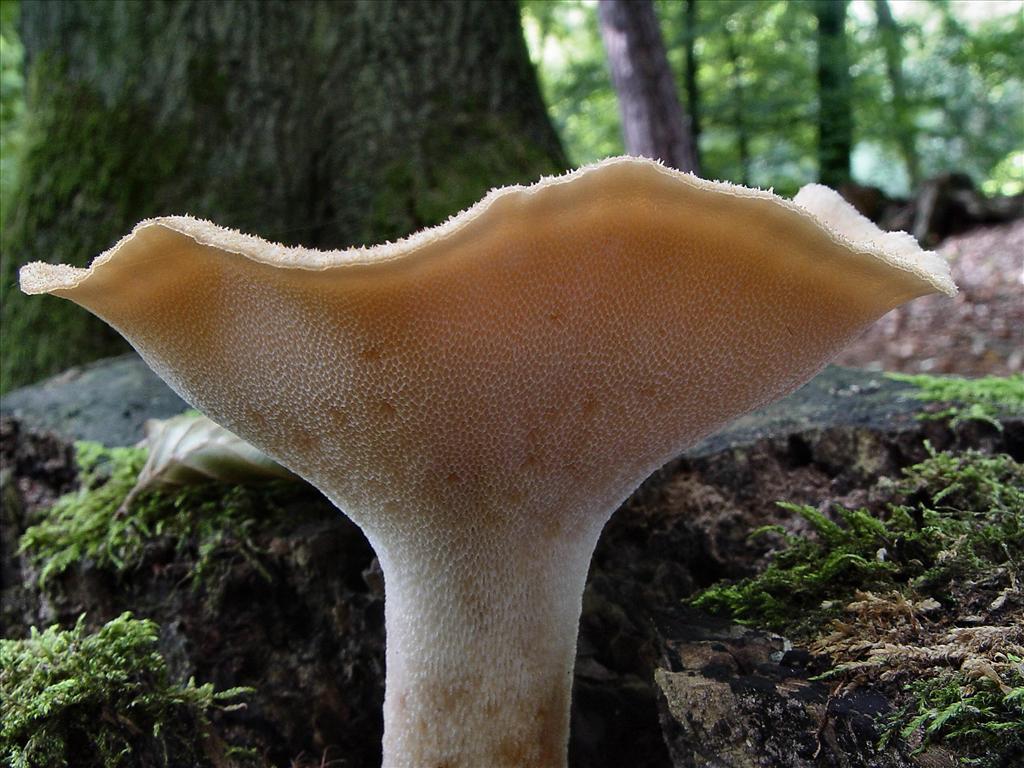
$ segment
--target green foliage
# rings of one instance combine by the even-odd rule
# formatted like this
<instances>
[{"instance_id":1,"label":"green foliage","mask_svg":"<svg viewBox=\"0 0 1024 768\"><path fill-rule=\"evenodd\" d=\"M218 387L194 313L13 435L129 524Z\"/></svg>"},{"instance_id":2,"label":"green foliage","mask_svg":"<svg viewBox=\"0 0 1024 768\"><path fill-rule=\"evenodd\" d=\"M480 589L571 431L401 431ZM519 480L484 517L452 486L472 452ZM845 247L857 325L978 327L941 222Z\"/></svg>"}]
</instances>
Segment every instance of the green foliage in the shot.
<instances>
[{"instance_id":1,"label":"green foliage","mask_svg":"<svg viewBox=\"0 0 1024 768\"><path fill-rule=\"evenodd\" d=\"M100 567L120 572L140 565L147 546L158 540L171 542L179 553L191 552L197 561L189 576L197 586L226 555L245 558L262 571L252 533L259 524L284 519L284 514L274 514L287 499L296 495L295 485L286 481L268 482L250 486L209 483L173 490L153 490L141 492L126 509L124 503L147 456L143 448L108 448L96 443L84 442L76 444L81 489L60 499L38 523L25 530L20 547L40 569L39 580L42 585L86 557Z\"/></svg>"},{"instance_id":2,"label":"green foliage","mask_svg":"<svg viewBox=\"0 0 1024 768\"><path fill-rule=\"evenodd\" d=\"M761 625L786 634L807 636L818 630L859 591L899 592L948 600L950 583L968 575L975 580L992 571L1024 568L1024 467L1006 455L992 456L971 450L961 454L933 452L927 460L905 470L905 478L890 487L893 499L883 517L866 510L837 509L838 523L810 506L780 503L810 523L810 535L786 536L781 549L762 573L734 584L715 585L695 598L694 604L708 611L727 614L742 622Z\"/></svg>"},{"instance_id":3,"label":"green foliage","mask_svg":"<svg viewBox=\"0 0 1024 768\"><path fill-rule=\"evenodd\" d=\"M191 678L185 686L171 681L166 663L157 650L158 626L149 620L136 620L127 612L90 635L85 632L84 615L70 631L54 626L41 633L34 628L29 639L0 641L0 755L11 768L107 768L178 765L223 766L223 745L209 732L211 709L237 709L236 699L250 689L238 688L217 692L210 683L198 687Z\"/></svg>"},{"instance_id":4,"label":"green foliage","mask_svg":"<svg viewBox=\"0 0 1024 768\"><path fill-rule=\"evenodd\" d=\"M1024 170L1007 159L1022 151L1020 116L1024 110L1024 82L1019 41L1024 33L1024 14L1005 5L937 3L889 3L896 18L904 101L897 109L886 59L886 36L880 33L874 3L850 3L846 26L853 88L854 138L853 168L855 181L879 185L891 194L907 194L911 182L905 156L908 147L915 154L923 178L948 170L963 170L991 191L1011 191L1024 181ZM787 195L816 177L816 29L812 3L777 0L697 0L695 46L700 103L702 175L777 189ZM607 71L593 2L528 0L522 4L526 36L555 123L573 162L585 163L622 151L617 106ZM686 18L685 3L662 0L656 3L671 66L684 104ZM741 139L748 141L748 157L741 152Z\"/></svg>"},{"instance_id":5,"label":"green foliage","mask_svg":"<svg viewBox=\"0 0 1024 768\"><path fill-rule=\"evenodd\" d=\"M916 375L888 373L887 378L912 385L918 389L916 397L922 401L957 404L940 411L920 415L924 419L950 419L953 425L970 420L979 420L987 422L1001 429L998 416L1003 413L1024 413L1024 374L1016 374L1005 377L994 376L971 379L956 377L941 377L922 374Z\"/></svg>"},{"instance_id":6,"label":"green foliage","mask_svg":"<svg viewBox=\"0 0 1024 768\"><path fill-rule=\"evenodd\" d=\"M793 194L804 184L816 179L816 92L814 63L816 55L814 16L810 4L750 2L746 0L732 0L726 3L698 3L698 84L703 98L702 123L704 127L702 149L707 175L762 187L773 187L782 194ZM741 134L748 136L750 157L746 162L740 151ZM681 20L681 13L665 16L668 22ZM681 36L682 28L669 34Z\"/></svg>"},{"instance_id":7,"label":"green foliage","mask_svg":"<svg viewBox=\"0 0 1024 768\"><path fill-rule=\"evenodd\" d=\"M1007 765L1003 758L1008 755L1024 755L1024 659L1010 654L1009 660L1017 669L1008 685L993 676L969 676L962 672L952 672L916 681L908 685L909 703L889 718L885 739L889 740L897 731L906 740L921 734L922 746L936 742L955 742L962 749L979 757L963 759L960 764L989 767Z\"/></svg>"},{"instance_id":8,"label":"green foliage","mask_svg":"<svg viewBox=\"0 0 1024 768\"><path fill-rule=\"evenodd\" d=\"M617 101L607 67L594 4L578 0L555 2L548 0L524 0L521 4L524 30L550 116L574 165L582 165L624 152Z\"/></svg>"},{"instance_id":9,"label":"green foliage","mask_svg":"<svg viewBox=\"0 0 1024 768\"><path fill-rule=\"evenodd\" d=\"M932 67L923 66L915 72L922 105L919 120L924 127L921 145L924 161L932 167L955 168L964 171L983 184L1001 160L1012 152L1024 149L1021 116L1024 112L1024 82L1020 41L1024 36L1024 16L1019 7L1004 14L990 14L974 19L962 17L953 3L935 3L934 10L939 12L939 21L934 28L938 34L923 37L926 52ZM928 15L920 23L928 25Z\"/></svg>"},{"instance_id":10,"label":"green foliage","mask_svg":"<svg viewBox=\"0 0 1024 768\"><path fill-rule=\"evenodd\" d=\"M1015 195L1024 194L1024 149L1011 152L996 164L991 171L987 180L983 183L982 188L987 195Z\"/></svg>"}]
</instances>

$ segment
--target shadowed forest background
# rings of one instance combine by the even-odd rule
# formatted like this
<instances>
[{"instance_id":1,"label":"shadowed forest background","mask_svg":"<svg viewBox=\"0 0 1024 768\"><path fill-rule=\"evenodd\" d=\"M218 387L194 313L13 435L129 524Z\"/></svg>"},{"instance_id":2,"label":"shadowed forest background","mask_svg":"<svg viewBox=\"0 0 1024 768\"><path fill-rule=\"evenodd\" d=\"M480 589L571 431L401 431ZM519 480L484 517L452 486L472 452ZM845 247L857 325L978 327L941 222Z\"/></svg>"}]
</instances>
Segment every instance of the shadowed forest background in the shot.
<instances>
[{"instance_id":1,"label":"shadowed forest background","mask_svg":"<svg viewBox=\"0 0 1024 768\"><path fill-rule=\"evenodd\" d=\"M35 260L84 266L149 216L186 213L279 242L329 249L394 240L446 220L498 185L523 184L623 153L648 155L681 170L791 196L806 183L827 183L883 229L905 230L949 260L960 295L919 299L880 320L828 370L790 398L739 420L659 471L611 518L595 555L583 600L568 761L573 768L810 768L839 765L915 768L1024 766L1024 338L1024 0L0 0L0 612L0 759L23 768L377 768L381 760L384 641L382 571L361 531L311 487L286 481L140 487L148 456L162 453L142 428L152 418L175 435L199 422L111 328L67 300L20 294L17 269Z\"/></svg>"}]
</instances>

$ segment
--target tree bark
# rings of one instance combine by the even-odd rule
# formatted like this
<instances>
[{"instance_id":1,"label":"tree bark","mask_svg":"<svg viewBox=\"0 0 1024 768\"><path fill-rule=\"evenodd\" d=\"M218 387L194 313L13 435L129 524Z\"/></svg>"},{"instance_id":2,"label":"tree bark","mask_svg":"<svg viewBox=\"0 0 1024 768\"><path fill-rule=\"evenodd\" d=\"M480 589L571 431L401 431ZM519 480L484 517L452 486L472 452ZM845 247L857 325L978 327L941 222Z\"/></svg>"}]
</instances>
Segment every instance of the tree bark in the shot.
<instances>
[{"instance_id":1,"label":"tree bark","mask_svg":"<svg viewBox=\"0 0 1024 768\"><path fill-rule=\"evenodd\" d=\"M286 243L331 248L395 238L439 221L475 201L491 186L526 181L566 168L566 160L547 115L522 37L518 7L514 0L444 0L437 3L309 0L154 0L145 4L123 0L24 0L20 16L28 73L29 116L32 134L4 242L0 269L4 350L0 386L4 389L124 348L124 343L105 326L68 303L38 296L26 301L16 290L16 269L22 262L44 260L82 265L148 216L186 212Z\"/></svg>"},{"instance_id":2,"label":"tree bark","mask_svg":"<svg viewBox=\"0 0 1024 768\"><path fill-rule=\"evenodd\" d=\"M680 103L653 5L651 0L600 0L598 7L599 19L613 84L618 96L627 153L658 159L680 170L698 172L699 168L690 122Z\"/></svg>"},{"instance_id":3,"label":"tree bark","mask_svg":"<svg viewBox=\"0 0 1024 768\"><path fill-rule=\"evenodd\" d=\"M853 126L851 107L851 85L845 28L847 0L814 0L814 10L818 25L817 77L819 92L818 139L819 180L824 184L836 188L849 181Z\"/></svg>"},{"instance_id":4,"label":"tree bark","mask_svg":"<svg viewBox=\"0 0 1024 768\"><path fill-rule=\"evenodd\" d=\"M746 113L746 102L743 81L743 69L734 35L727 26L723 26L723 32L726 42L726 47L731 67L730 80L733 110L733 125L736 132L738 153L740 165L740 184L750 186L750 164L749 131Z\"/></svg>"},{"instance_id":5,"label":"tree bark","mask_svg":"<svg viewBox=\"0 0 1024 768\"><path fill-rule=\"evenodd\" d=\"M701 102L697 76L698 70L695 48L699 23L698 18L698 0L685 0L685 36L684 40L685 60L685 89L687 96L687 112L690 118L690 130L697 166L700 167Z\"/></svg>"},{"instance_id":6,"label":"tree bark","mask_svg":"<svg viewBox=\"0 0 1024 768\"><path fill-rule=\"evenodd\" d=\"M893 17L887 0L875 0L878 31L885 53L887 75L892 89L893 128L899 149L905 164L911 189L916 189L920 181L920 175L913 120L906 95L902 71L903 52L902 47L902 31Z\"/></svg>"}]
</instances>

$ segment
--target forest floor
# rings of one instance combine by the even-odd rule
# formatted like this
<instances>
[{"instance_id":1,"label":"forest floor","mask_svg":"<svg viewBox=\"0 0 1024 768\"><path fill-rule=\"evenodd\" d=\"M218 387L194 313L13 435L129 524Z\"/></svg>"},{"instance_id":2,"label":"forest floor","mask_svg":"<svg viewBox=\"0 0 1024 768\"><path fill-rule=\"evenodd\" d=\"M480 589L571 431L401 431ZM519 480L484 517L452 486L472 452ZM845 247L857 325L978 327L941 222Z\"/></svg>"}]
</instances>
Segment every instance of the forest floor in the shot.
<instances>
[{"instance_id":1,"label":"forest floor","mask_svg":"<svg viewBox=\"0 0 1024 768\"><path fill-rule=\"evenodd\" d=\"M915 373L951 373L971 376L1006 375L1024 370L1024 219L1004 224L979 228L946 239L937 250L951 261L953 277L961 291L953 301L941 296L931 296L916 300L888 314L835 361L839 365Z\"/></svg>"}]
</instances>

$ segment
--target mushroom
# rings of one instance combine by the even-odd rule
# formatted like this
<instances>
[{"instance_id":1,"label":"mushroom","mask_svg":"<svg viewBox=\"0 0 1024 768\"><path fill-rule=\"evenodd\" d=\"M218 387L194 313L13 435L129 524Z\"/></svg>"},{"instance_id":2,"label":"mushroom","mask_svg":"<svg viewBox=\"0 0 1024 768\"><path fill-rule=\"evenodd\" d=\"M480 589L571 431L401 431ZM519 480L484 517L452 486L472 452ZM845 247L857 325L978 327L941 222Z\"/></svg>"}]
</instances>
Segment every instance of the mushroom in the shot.
<instances>
[{"instance_id":1,"label":"mushroom","mask_svg":"<svg viewBox=\"0 0 1024 768\"><path fill-rule=\"evenodd\" d=\"M113 325L184 399L315 485L362 528L379 557L386 584L385 766L565 766L575 645L585 578L598 535L614 510L655 469L731 419L788 393L812 377L839 349L885 312L918 295L956 292L945 262L902 233L883 233L826 187L806 186L792 203L768 192L699 179L642 159L616 158L526 187L500 188L448 222L395 243L330 252L285 247L184 216L147 219L87 269L33 262L21 270L22 290L70 298Z\"/></svg>"}]
</instances>

